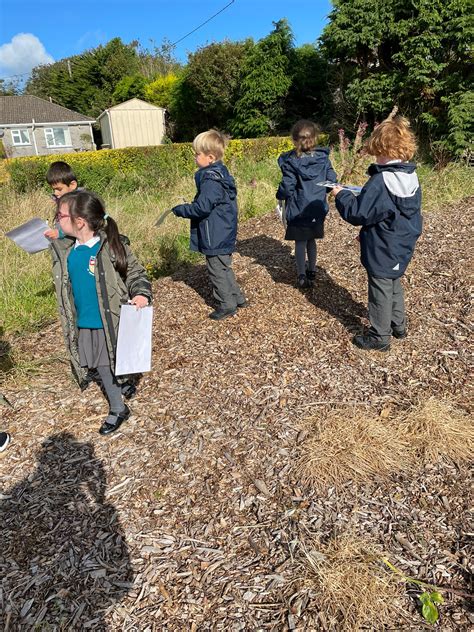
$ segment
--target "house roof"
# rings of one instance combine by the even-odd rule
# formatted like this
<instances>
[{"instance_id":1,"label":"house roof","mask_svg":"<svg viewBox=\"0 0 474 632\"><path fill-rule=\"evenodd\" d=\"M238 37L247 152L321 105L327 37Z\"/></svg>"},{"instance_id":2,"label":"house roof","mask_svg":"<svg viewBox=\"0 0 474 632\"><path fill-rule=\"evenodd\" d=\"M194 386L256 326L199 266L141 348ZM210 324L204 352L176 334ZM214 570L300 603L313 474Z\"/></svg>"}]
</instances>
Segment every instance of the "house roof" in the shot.
<instances>
[{"instance_id":1,"label":"house roof","mask_svg":"<svg viewBox=\"0 0 474 632\"><path fill-rule=\"evenodd\" d=\"M94 122L96 120L64 107L32 95L24 95L22 96L0 96L0 125L24 124L31 123L33 118L35 123L68 122Z\"/></svg>"}]
</instances>

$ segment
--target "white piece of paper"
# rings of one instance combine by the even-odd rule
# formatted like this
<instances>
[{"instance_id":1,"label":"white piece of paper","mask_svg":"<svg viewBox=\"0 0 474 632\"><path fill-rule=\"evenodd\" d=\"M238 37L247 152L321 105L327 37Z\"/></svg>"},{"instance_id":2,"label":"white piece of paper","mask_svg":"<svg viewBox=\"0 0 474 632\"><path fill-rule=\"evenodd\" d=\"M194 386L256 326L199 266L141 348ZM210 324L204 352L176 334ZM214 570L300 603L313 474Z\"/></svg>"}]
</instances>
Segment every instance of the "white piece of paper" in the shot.
<instances>
[{"instance_id":1,"label":"white piece of paper","mask_svg":"<svg viewBox=\"0 0 474 632\"><path fill-rule=\"evenodd\" d=\"M149 306L138 309L133 305L126 304L121 306L116 355L116 360L115 375L119 376L123 375L146 372L151 370L152 332L153 307Z\"/></svg>"},{"instance_id":2,"label":"white piece of paper","mask_svg":"<svg viewBox=\"0 0 474 632\"><path fill-rule=\"evenodd\" d=\"M6 236L27 252L31 254L39 252L48 248L51 242L44 236L44 232L49 229L48 224L43 220L39 218L34 218L6 233Z\"/></svg>"},{"instance_id":3,"label":"white piece of paper","mask_svg":"<svg viewBox=\"0 0 474 632\"><path fill-rule=\"evenodd\" d=\"M323 186L329 188L341 187L342 189L351 191L354 195L358 195L361 192L362 188L361 186L352 185L348 185L337 183L335 183L330 181L326 181L324 182L320 182L316 184L319 186Z\"/></svg>"}]
</instances>

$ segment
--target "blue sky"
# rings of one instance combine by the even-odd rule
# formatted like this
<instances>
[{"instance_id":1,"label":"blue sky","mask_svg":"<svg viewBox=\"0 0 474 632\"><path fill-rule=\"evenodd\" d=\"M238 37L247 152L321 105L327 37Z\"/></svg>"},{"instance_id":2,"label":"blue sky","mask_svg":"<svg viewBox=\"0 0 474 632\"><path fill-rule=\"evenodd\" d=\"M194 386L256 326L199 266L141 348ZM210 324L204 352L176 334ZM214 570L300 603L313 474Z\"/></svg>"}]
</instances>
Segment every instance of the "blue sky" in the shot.
<instances>
[{"instance_id":1,"label":"blue sky","mask_svg":"<svg viewBox=\"0 0 474 632\"><path fill-rule=\"evenodd\" d=\"M230 0L74 0L69 2L54 0L0 0L0 79L27 72L36 65L50 62L74 55L107 42L117 36L127 43L137 38L145 48L161 44L164 38L175 42L228 4ZM288 18L294 32L296 45L315 42L327 22L332 3L328 0L235 0L223 12L176 46L175 53L178 59L185 62L187 54L206 44L225 39L237 40L252 36L256 41L272 31L272 22L284 17Z\"/></svg>"}]
</instances>

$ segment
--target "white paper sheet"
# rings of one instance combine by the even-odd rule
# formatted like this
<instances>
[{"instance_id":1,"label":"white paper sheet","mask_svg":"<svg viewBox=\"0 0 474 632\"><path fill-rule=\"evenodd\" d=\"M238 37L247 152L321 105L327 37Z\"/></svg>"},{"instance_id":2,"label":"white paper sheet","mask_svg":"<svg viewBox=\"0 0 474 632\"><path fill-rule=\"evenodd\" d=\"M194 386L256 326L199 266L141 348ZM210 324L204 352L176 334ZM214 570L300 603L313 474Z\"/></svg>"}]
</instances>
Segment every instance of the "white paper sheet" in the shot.
<instances>
[{"instance_id":1,"label":"white paper sheet","mask_svg":"<svg viewBox=\"0 0 474 632\"><path fill-rule=\"evenodd\" d=\"M6 233L6 236L27 252L31 254L39 252L48 248L50 244L49 240L44 236L44 232L49 229L48 224L43 220L39 218L34 218Z\"/></svg>"},{"instance_id":2,"label":"white paper sheet","mask_svg":"<svg viewBox=\"0 0 474 632\"><path fill-rule=\"evenodd\" d=\"M319 186L323 186L329 188L341 187L342 189L351 191L354 195L358 195L361 192L362 188L361 186L341 184L328 181L324 181L326 182L318 182L317 185Z\"/></svg>"},{"instance_id":3,"label":"white paper sheet","mask_svg":"<svg viewBox=\"0 0 474 632\"><path fill-rule=\"evenodd\" d=\"M121 306L121 310L116 353L116 362L115 375L123 375L146 372L151 370L152 332L153 308L150 306L138 309L133 305L126 304Z\"/></svg>"}]
</instances>

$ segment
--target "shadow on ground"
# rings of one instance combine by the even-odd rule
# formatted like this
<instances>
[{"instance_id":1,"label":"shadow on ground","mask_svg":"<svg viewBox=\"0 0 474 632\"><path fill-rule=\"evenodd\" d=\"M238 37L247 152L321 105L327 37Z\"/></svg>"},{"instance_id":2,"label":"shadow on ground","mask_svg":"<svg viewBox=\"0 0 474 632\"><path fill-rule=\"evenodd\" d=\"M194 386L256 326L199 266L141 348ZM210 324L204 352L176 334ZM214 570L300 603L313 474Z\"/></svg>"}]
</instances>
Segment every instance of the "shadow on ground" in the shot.
<instances>
[{"instance_id":1,"label":"shadow on ground","mask_svg":"<svg viewBox=\"0 0 474 632\"><path fill-rule=\"evenodd\" d=\"M90 629L103 631L108 629L104 619L105 611L118 602L127 594L133 580L128 550L115 507L105 500L106 478L102 462L96 458L92 444L79 442L69 432L48 437L37 452L37 469L11 489L2 489L2 500L0 506L0 523L2 527L0 554L0 571L3 593L3 612L0 616L1 628L14 630L53 629L69 630Z\"/></svg>"},{"instance_id":2,"label":"shadow on ground","mask_svg":"<svg viewBox=\"0 0 474 632\"><path fill-rule=\"evenodd\" d=\"M354 333L360 331L363 327L361 319L367 315L366 307L361 302L355 301L349 291L335 282L326 270L317 266L315 285L312 289L301 290L307 300L315 306L337 319L349 332ZM251 258L257 263L267 269L274 282L295 286L296 275L294 259L291 255L291 247L267 235L260 235L238 242L237 251L240 255Z\"/></svg>"}]
</instances>

